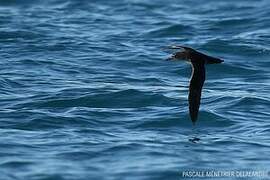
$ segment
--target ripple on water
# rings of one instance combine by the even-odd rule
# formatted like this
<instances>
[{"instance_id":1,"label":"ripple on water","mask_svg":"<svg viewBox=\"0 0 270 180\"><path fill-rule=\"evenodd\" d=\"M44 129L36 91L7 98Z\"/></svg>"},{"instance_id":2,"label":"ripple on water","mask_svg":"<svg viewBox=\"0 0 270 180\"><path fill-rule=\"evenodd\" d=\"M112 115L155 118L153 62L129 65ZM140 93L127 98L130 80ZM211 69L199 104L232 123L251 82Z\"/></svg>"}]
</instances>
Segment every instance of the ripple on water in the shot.
<instances>
[{"instance_id":1,"label":"ripple on water","mask_svg":"<svg viewBox=\"0 0 270 180\"><path fill-rule=\"evenodd\" d=\"M216 170L240 170L247 166L251 170L262 170L269 166L269 129L269 89L269 54L270 1L237 0L217 1L213 0L165 1L136 0L116 1L101 0L97 1L60 0L36 1L0 0L0 134L0 167L1 179L103 179L107 177L114 179L181 179L181 171L204 168ZM193 47L208 54L219 57L225 60L222 64L207 66L207 78L204 86L199 116L196 126L192 126L188 109L188 85L191 71L191 67L180 61L171 62L164 60L170 55L162 48L172 44L181 44Z\"/></svg>"},{"instance_id":2,"label":"ripple on water","mask_svg":"<svg viewBox=\"0 0 270 180\"><path fill-rule=\"evenodd\" d=\"M193 35L193 30L192 32L193 27L192 26L176 24L177 25L168 25L170 26L154 29L152 29L145 34L147 38L148 37L158 38L163 37L169 37L184 36L189 36Z\"/></svg>"},{"instance_id":3,"label":"ripple on water","mask_svg":"<svg viewBox=\"0 0 270 180\"><path fill-rule=\"evenodd\" d=\"M27 105L31 106L43 108L47 107L50 108L55 108L59 107L63 108L72 107L102 107L121 108L125 107L128 108L137 107L160 106L172 106L176 105L175 99L170 98L160 94L149 92L145 92L132 89L127 90L123 90L114 92L109 92L100 94L86 95L81 97L75 98L71 98L59 99L51 100L54 98L50 97L46 99L39 100L39 102L34 102Z\"/></svg>"}]
</instances>

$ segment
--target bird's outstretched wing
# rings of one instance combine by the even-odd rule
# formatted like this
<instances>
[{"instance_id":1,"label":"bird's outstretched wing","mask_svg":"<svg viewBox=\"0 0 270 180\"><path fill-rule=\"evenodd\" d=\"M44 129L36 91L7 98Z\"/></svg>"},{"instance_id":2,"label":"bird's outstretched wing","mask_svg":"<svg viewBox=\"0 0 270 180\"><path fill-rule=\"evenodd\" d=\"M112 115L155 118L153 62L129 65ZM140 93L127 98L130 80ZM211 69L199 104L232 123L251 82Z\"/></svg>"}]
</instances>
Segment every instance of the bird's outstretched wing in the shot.
<instances>
[{"instance_id":1,"label":"bird's outstretched wing","mask_svg":"<svg viewBox=\"0 0 270 180\"><path fill-rule=\"evenodd\" d=\"M201 94L201 89L198 89L190 88L189 93L188 99L189 103L189 109L190 117L194 125L197 120L200 104Z\"/></svg>"},{"instance_id":2,"label":"bird's outstretched wing","mask_svg":"<svg viewBox=\"0 0 270 180\"><path fill-rule=\"evenodd\" d=\"M173 54L168 60L179 59L196 59L197 61L199 60L203 60L205 64L216 64L224 62L224 61L218 58L212 57L197 51L189 47L184 46L180 45L172 45L174 46L169 46L168 49L180 49L180 51Z\"/></svg>"},{"instance_id":3,"label":"bird's outstretched wing","mask_svg":"<svg viewBox=\"0 0 270 180\"><path fill-rule=\"evenodd\" d=\"M205 69L204 64L199 65L199 67L197 63L196 65L192 64L192 74L189 87L189 94L188 98L189 104L189 109L190 117L194 125L197 120L200 104L202 88L205 80Z\"/></svg>"}]
</instances>

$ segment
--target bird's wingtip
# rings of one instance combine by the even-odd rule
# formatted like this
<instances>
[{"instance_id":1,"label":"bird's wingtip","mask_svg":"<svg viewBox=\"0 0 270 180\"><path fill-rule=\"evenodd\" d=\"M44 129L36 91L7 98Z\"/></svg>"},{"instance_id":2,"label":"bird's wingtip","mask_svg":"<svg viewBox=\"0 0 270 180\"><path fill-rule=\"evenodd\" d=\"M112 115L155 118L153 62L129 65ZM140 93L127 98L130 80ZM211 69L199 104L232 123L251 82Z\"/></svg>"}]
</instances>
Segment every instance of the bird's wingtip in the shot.
<instances>
[{"instance_id":1,"label":"bird's wingtip","mask_svg":"<svg viewBox=\"0 0 270 180\"><path fill-rule=\"evenodd\" d=\"M195 126L196 124L197 119L192 119L192 125Z\"/></svg>"}]
</instances>

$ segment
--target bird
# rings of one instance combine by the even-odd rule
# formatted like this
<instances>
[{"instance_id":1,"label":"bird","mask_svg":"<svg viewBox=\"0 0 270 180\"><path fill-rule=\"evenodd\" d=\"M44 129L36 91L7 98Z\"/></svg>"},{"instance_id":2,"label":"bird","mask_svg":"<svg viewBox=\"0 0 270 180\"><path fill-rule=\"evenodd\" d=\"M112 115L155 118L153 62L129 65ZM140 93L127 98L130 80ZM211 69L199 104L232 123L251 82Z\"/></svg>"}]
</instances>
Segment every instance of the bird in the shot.
<instances>
[{"instance_id":1,"label":"bird","mask_svg":"<svg viewBox=\"0 0 270 180\"><path fill-rule=\"evenodd\" d=\"M224 62L225 61L215 57L212 57L197 51L189 47L188 47L180 45L176 46L170 46L169 49L179 49L181 50L171 55L167 60L184 60L190 62L192 67L192 74L190 79L189 88L188 103L189 101L189 112L190 118L194 126L196 122L198 117L198 116L201 98L202 90L205 80L206 75L205 70L205 65L208 64L219 64Z\"/></svg>"}]
</instances>

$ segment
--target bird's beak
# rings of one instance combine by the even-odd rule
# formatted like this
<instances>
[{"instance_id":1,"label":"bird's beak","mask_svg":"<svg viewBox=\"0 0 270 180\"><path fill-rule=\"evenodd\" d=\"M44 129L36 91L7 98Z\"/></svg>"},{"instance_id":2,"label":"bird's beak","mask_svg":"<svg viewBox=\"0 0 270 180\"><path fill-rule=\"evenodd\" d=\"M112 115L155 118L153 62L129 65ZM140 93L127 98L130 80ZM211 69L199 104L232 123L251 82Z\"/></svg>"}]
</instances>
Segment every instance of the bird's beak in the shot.
<instances>
[{"instance_id":1,"label":"bird's beak","mask_svg":"<svg viewBox=\"0 0 270 180\"><path fill-rule=\"evenodd\" d=\"M182 51L179 51L172 54L171 57L170 57L166 59L167 61L174 60L185 60L187 59L187 55L185 50L186 49L181 46L169 46L171 47L167 47L166 49L177 50L175 49L179 50L177 49L182 49Z\"/></svg>"}]
</instances>

